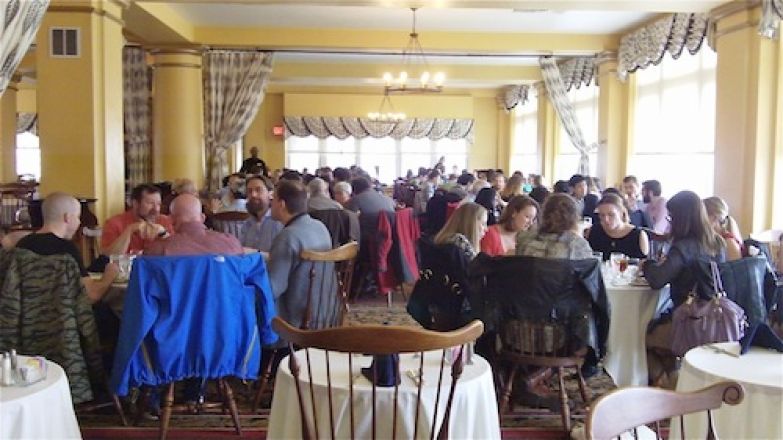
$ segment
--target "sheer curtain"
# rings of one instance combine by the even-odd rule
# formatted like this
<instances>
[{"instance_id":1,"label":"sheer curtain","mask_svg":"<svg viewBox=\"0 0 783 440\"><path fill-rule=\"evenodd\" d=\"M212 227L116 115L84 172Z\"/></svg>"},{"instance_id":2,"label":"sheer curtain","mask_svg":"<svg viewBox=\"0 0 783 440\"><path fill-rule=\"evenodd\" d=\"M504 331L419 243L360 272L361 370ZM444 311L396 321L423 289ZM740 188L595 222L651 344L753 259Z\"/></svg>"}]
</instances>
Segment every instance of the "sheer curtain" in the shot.
<instances>
[{"instance_id":1,"label":"sheer curtain","mask_svg":"<svg viewBox=\"0 0 783 440\"><path fill-rule=\"evenodd\" d=\"M212 50L204 53L204 85L205 143L207 162L207 187L213 190L220 188L220 180L228 174L227 151L230 147L238 142L252 122L264 98L265 87L272 70L272 52L265 52Z\"/></svg>"},{"instance_id":2,"label":"sheer curtain","mask_svg":"<svg viewBox=\"0 0 783 440\"><path fill-rule=\"evenodd\" d=\"M146 51L140 47L124 47L123 52L123 103L125 147L125 159L128 173L126 177L131 188L151 180L150 107L149 73L146 61Z\"/></svg>"},{"instance_id":3,"label":"sheer curtain","mask_svg":"<svg viewBox=\"0 0 783 440\"><path fill-rule=\"evenodd\" d=\"M30 45L34 40L44 14L49 4L49 0L6 0L0 3L0 97L5 90L20 61L26 53Z\"/></svg>"},{"instance_id":4,"label":"sheer curtain","mask_svg":"<svg viewBox=\"0 0 783 440\"><path fill-rule=\"evenodd\" d=\"M583 85L579 88L573 88L566 94L573 107L575 115L580 124L585 139L598 139L599 101L599 87L595 85ZM558 152L555 162L555 178L568 180L579 166L581 153L574 149L568 133L561 123L560 130ZM588 154L589 160L588 175L595 176L597 169L597 149L592 149Z\"/></svg>"}]
</instances>

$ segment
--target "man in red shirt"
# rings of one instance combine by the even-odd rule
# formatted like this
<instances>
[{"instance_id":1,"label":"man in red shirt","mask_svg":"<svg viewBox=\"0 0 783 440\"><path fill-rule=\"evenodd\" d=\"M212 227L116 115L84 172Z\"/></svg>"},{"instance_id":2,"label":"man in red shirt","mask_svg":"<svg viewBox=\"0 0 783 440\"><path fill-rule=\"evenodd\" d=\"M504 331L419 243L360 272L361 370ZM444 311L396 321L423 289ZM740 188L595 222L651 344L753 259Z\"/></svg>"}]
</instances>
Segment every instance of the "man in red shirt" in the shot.
<instances>
[{"instance_id":1,"label":"man in red shirt","mask_svg":"<svg viewBox=\"0 0 783 440\"><path fill-rule=\"evenodd\" d=\"M134 188L131 195L131 209L108 219L103 228L101 243L101 248L104 255L131 253L137 253L142 251L146 245L173 232L171 220L167 216L160 214L161 202L161 196L159 188L148 184L143 184Z\"/></svg>"},{"instance_id":2,"label":"man in red shirt","mask_svg":"<svg viewBox=\"0 0 783 440\"><path fill-rule=\"evenodd\" d=\"M170 210L174 225L175 235L149 243L144 249L144 255L163 255L167 256L213 254L241 255L245 252L237 238L230 234L208 230L204 224L204 217L200 200L195 196L188 194L183 194L173 199Z\"/></svg>"}]
</instances>

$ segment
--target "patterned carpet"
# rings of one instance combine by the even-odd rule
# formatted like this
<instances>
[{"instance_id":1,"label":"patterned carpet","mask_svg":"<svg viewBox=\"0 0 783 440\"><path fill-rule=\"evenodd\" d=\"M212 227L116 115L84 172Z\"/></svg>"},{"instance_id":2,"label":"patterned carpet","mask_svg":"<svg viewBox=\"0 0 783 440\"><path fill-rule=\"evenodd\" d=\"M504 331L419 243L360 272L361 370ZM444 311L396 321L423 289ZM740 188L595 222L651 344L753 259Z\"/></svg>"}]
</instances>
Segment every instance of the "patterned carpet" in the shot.
<instances>
[{"instance_id":1,"label":"patterned carpet","mask_svg":"<svg viewBox=\"0 0 783 440\"><path fill-rule=\"evenodd\" d=\"M527 438L541 439L548 438L567 438L563 432L559 413L540 408L535 408L516 405L513 412L504 416L502 420L503 437L516 439ZM138 426L122 427L119 418L109 407L103 413L80 414L78 418L85 439L126 438L157 438L158 421L149 419L141 420ZM209 414L191 415L172 415L170 438L237 438L234 433L231 418L218 410ZM395 304L389 309L384 300L361 300L358 304L352 305L348 319L348 325L388 323L394 325L418 326L405 311L403 300L395 298ZM259 414L251 414L250 408L254 392L253 383L244 383L238 380L229 381L239 404L243 438L264 438L264 432L267 425L269 401L265 402L266 409ZM605 373L600 373L587 380L594 399L615 387L610 379ZM572 413L572 420L579 421L584 418L584 407L579 396L576 380L566 380L566 386L570 398L575 404L575 409ZM129 421L133 421L135 415L129 414Z\"/></svg>"}]
</instances>

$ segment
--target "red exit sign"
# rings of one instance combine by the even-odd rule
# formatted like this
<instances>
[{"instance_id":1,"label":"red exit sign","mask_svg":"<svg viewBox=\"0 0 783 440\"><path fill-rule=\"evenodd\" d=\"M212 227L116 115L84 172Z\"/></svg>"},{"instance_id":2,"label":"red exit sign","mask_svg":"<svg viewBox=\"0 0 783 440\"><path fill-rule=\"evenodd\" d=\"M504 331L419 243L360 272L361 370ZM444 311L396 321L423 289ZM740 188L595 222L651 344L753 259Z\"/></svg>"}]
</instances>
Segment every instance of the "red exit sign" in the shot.
<instances>
[{"instance_id":1,"label":"red exit sign","mask_svg":"<svg viewBox=\"0 0 783 440\"><path fill-rule=\"evenodd\" d=\"M284 134L284 129L283 125L276 125L272 127L272 132L274 136L283 136Z\"/></svg>"}]
</instances>

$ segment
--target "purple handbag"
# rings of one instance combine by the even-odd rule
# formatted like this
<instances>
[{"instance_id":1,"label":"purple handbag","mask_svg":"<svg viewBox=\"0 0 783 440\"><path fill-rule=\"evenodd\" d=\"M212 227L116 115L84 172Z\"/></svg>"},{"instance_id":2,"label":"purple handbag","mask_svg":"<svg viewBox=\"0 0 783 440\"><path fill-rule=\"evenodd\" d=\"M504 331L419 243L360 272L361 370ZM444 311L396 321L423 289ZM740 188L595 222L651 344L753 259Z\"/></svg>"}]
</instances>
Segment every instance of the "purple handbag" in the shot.
<instances>
[{"instance_id":1,"label":"purple handbag","mask_svg":"<svg viewBox=\"0 0 783 440\"><path fill-rule=\"evenodd\" d=\"M714 261L710 263L715 294L710 300L698 299L695 294L691 293L686 301L674 310L672 318L672 336L671 351L678 356L682 356L692 348L706 344L720 342L737 341L744 336L747 321L744 310L738 305L726 297L723 287L718 267Z\"/></svg>"}]
</instances>

